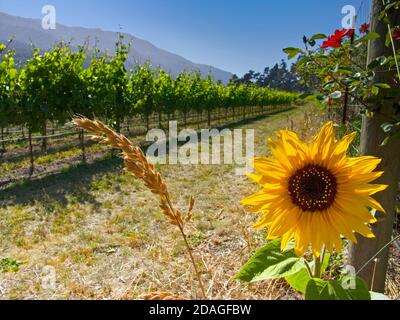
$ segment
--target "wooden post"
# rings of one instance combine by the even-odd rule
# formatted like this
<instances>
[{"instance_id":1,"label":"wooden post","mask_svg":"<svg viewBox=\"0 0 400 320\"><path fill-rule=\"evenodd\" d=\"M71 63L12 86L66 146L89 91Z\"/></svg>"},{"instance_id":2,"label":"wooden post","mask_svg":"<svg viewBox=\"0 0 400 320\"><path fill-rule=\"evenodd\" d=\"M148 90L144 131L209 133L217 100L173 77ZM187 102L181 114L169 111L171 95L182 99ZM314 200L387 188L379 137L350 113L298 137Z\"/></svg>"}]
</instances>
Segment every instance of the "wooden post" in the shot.
<instances>
[{"instance_id":1,"label":"wooden post","mask_svg":"<svg viewBox=\"0 0 400 320\"><path fill-rule=\"evenodd\" d=\"M146 131L148 132L150 129L149 119L149 115L147 113L145 117L146 119Z\"/></svg>"},{"instance_id":2,"label":"wooden post","mask_svg":"<svg viewBox=\"0 0 400 320\"><path fill-rule=\"evenodd\" d=\"M6 151L6 149L4 139L4 127L1 127L1 132L2 148L1 153L5 153Z\"/></svg>"},{"instance_id":3,"label":"wooden post","mask_svg":"<svg viewBox=\"0 0 400 320\"><path fill-rule=\"evenodd\" d=\"M184 127L186 130L187 126L187 113L185 109L183 112Z\"/></svg>"},{"instance_id":4,"label":"wooden post","mask_svg":"<svg viewBox=\"0 0 400 320\"><path fill-rule=\"evenodd\" d=\"M365 267L366 263L386 245L391 241L395 216L396 199L400 174L400 138L391 139L389 143L385 146L380 146L385 137L385 135L381 127L383 123L388 122L388 117L397 118L400 122L400 117L395 115L395 111L393 107L393 101L387 100L383 91L376 102L382 104L381 108L372 118L364 117L362 126L361 149L363 155L375 156L384 159L378 169L385 172L383 176L376 182L390 186L386 191L378 193L374 198L382 204L386 211L386 215L378 211L376 215L378 222L372 226L373 232L377 238L372 239L368 239L358 236L358 245L351 244L348 259L348 263L356 268L359 274L367 283L370 289L377 292L384 292L385 288L385 283L388 265L389 248L384 249L377 257L377 260L371 262ZM384 56L388 57L394 54L392 49L385 46L385 41L388 28L383 20L379 20L379 16L383 9L383 4L382 0L372 0L372 11L371 32L377 32L382 36L378 39L370 41L368 51L368 62L374 61L377 57ZM388 83L394 87L398 85L394 82L395 75L394 72L377 72L377 77L376 81L379 83ZM394 26L400 24L400 13L398 10L390 17L391 21Z\"/></svg>"},{"instance_id":5,"label":"wooden post","mask_svg":"<svg viewBox=\"0 0 400 320\"><path fill-rule=\"evenodd\" d=\"M160 129L162 129L162 113L160 110L158 113L159 128Z\"/></svg>"},{"instance_id":6,"label":"wooden post","mask_svg":"<svg viewBox=\"0 0 400 320\"><path fill-rule=\"evenodd\" d=\"M29 147L30 159L30 163L29 176L32 176L34 172L34 158L33 151L32 136L32 132L30 128L28 130Z\"/></svg>"},{"instance_id":7,"label":"wooden post","mask_svg":"<svg viewBox=\"0 0 400 320\"><path fill-rule=\"evenodd\" d=\"M85 163L86 163L85 145L84 136L84 130L82 130L84 129L80 130L80 141L82 153L82 162Z\"/></svg>"},{"instance_id":8,"label":"wooden post","mask_svg":"<svg viewBox=\"0 0 400 320\"><path fill-rule=\"evenodd\" d=\"M47 152L47 122L48 121L44 120L44 124L42 130L42 137L43 135L42 144L41 151L45 153Z\"/></svg>"},{"instance_id":9,"label":"wooden post","mask_svg":"<svg viewBox=\"0 0 400 320\"><path fill-rule=\"evenodd\" d=\"M121 119L119 115L117 115L116 120L116 131L117 133L121 133Z\"/></svg>"},{"instance_id":10,"label":"wooden post","mask_svg":"<svg viewBox=\"0 0 400 320\"><path fill-rule=\"evenodd\" d=\"M197 112L197 126L199 130L201 126L201 114L199 110Z\"/></svg>"}]
</instances>

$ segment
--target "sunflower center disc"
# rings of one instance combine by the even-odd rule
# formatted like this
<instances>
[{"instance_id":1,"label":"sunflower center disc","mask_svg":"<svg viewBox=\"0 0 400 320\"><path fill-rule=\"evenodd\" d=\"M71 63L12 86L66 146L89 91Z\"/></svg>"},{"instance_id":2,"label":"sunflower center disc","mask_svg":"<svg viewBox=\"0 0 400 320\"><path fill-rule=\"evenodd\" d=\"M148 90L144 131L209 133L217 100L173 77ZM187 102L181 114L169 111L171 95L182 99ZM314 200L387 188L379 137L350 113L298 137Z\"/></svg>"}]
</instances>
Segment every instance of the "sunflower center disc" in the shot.
<instances>
[{"instance_id":1,"label":"sunflower center disc","mask_svg":"<svg viewBox=\"0 0 400 320\"><path fill-rule=\"evenodd\" d=\"M334 202L337 191L337 182L335 177L329 170L317 165L309 165L297 171L289 180L289 193L293 203L299 207L304 211L309 211L311 212L327 210Z\"/></svg>"}]
</instances>

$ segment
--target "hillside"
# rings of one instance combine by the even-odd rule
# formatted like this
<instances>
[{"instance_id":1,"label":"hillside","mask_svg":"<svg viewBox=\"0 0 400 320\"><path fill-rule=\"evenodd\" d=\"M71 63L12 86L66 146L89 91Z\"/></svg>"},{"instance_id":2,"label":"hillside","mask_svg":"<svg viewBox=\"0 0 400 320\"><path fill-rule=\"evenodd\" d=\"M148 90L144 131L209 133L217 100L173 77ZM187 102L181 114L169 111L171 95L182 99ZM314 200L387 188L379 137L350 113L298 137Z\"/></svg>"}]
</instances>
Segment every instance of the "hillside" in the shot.
<instances>
[{"instance_id":1,"label":"hillside","mask_svg":"<svg viewBox=\"0 0 400 320\"><path fill-rule=\"evenodd\" d=\"M18 51L18 56L24 58L32 52L32 48L31 44L44 50L51 48L55 43L63 40L71 43L72 47L88 42L91 47L96 46L103 52L107 51L112 52L117 37L117 33L109 31L104 31L100 29L96 29L77 27L70 27L63 25L57 24L57 30L46 30L42 29L40 20L27 18L18 17L0 12L0 41L6 41L12 36L16 37L12 46ZM176 54L158 48L151 43L127 33L123 33L126 42L130 42L133 45L128 62L132 67L136 62L141 63L147 61L151 61L152 65L159 66L165 70L175 75L183 70L193 70L200 71L204 76L211 72L217 80L221 80L224 84L228 82L232 74L209 65L199 64L190 61Z\"/></svg>"}]
</instances>

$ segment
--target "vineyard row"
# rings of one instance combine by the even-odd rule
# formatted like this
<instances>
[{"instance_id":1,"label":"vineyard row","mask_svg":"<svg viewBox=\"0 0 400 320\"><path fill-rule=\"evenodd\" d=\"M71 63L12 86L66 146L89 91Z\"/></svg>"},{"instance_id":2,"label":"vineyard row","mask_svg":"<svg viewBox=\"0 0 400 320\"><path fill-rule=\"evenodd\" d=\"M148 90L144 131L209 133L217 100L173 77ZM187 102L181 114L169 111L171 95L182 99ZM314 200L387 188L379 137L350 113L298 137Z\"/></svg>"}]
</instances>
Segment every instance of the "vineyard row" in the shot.
<instances>
[{"instance_id":1,"label":"vineyard row","mask_svg":"<svg viewBox=\"0 0 400 320\"><path fill-rule=\"evenodd\" d=\"M28 137L16 138L18 142L28 141L31 165L33 171L33 140L42 139L42 150L46 153L48 137L59 138L66 136L68 132L48 134L48 123L62 126L70 121L72 116L78 114L93 118L97 117L104 120L119 133L127 119L142 119L142 125L148 131L151 126L151 118L161 126L163 121L168 121L182 115L181 123L186 127L190 121L189 116L201 117L205 114L207 126L211 127L213 114L222 119L230 114L234 119L240 117L245 120L256 108L262 110L267 107L272 109L291 104L298 98L297 94L257 87L256 85L226 85L214 80L211 75L204 77L198 72L182 72L175 77L160 68L154 68L148 63L137 65L128 71L126 64L129 49L120 38L116 44L114 54L100 54L97 50L91 51L83 47L76 50L71 49L68 44L61 43L45 53L36 48L32 57L25 62L16 62L15 53L0 43L0 109L1 149L5 150L6 144L15 142L13 136L5 138L6 127L15 132L15 128L25 128Z\"/></svg>"}]
</instances>

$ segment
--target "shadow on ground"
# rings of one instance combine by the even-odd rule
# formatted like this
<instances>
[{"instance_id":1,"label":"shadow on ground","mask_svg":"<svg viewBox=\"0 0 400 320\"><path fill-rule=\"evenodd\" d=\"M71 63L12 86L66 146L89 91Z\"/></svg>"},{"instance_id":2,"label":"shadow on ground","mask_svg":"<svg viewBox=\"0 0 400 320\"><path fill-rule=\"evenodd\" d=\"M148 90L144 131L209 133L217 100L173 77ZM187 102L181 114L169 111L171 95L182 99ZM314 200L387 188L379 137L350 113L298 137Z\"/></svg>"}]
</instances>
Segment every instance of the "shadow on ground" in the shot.
<instances>
[{"instance_id":1,"label":"shadow on ground","mask_svg":"<svg viewBox=\"0 0 400 320\"><path fill-rule=\"evenodd\" d=\"M61 171L61 172L32 180L26 179L16 183L0 191L0 208L4 208L10 205L28 205L38 201L47 201L52 200L57 202L61 205L66 205L68 202L67 196L74 196L80 202L88 202L96 204L96 199L91 195L89 186L93 180L95 175L104 173L121 171L122 161L119 157L110 153L105 155L104 158L96 160L89 164L81 164L73 165Z\"/></svg>"},{"instance_id":2,"label":"shadow on ground","mask_svg":"<svg viewBox=\"0 0 400 320\"><path fill-rule=\"evenodd\" d=\"M122 161L115 153L107 153L104 157L89 164L82 164L72 165L60 172L48 175L44 177L39 177L32 180L26 179L19 181L0 190L0 208L5 208L10 205L29 205L37 201L55 201L64 206L68 204L68 196L73 196L80 202L87 202L97 204L95 197L91 194L89 186L93 181L94 176L111 172L121 173ZM295 107L287 108L266 114L258 115L244 120L233 122L223 126L215 128L220 130L226 128L232 129L250 124L256 121L275 115L288 113L295 109ZM149 146L149 142L141 147L145 149Z\"/></svg>"}]
</instances>

